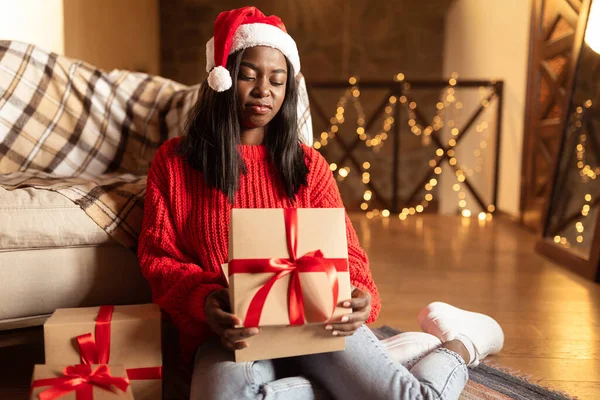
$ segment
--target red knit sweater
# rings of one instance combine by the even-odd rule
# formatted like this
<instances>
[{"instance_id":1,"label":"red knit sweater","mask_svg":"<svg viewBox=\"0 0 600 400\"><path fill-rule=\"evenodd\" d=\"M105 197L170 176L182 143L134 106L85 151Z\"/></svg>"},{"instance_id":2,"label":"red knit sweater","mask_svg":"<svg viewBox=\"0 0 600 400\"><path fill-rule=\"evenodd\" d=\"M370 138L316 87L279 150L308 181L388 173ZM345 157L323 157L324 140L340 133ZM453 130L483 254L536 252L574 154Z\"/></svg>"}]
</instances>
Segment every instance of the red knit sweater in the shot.
<instances>
[{"instance_id":1,"label":"red knit sweater","mask_svg":"<svg viewBox=\"0 0 600 400\"><path fill-rule=\"evenodd\" d=\"M210 337L212 333L207 324L204 310L205 298L210 292L227 286L221 267L228 259L228 236L231 205L223 193L207 186L202 177L202 173L192 168L175 152L181 138L176 138L168 141L161 146L152 162L147 181L143 227L139 238L138 255L142 271L151 286L154 302L167 312L180 331L183 356L190 356L197 346ZM299 190L295 204L280 195L278 178L274 174L274 169L268 160L265 146L239 145L239 151L247 167L247 174L242 176L233 207L240 208L330 208L343 207L338 188L326 160L314 149L304 146L309 172L306 185ZM369 268L367 256L361 247L350 220L346 217L350 273L352 285L372 293L372 310L368 322L373 322L380 312L380 299Z\"/></svg>"}]
</instances>

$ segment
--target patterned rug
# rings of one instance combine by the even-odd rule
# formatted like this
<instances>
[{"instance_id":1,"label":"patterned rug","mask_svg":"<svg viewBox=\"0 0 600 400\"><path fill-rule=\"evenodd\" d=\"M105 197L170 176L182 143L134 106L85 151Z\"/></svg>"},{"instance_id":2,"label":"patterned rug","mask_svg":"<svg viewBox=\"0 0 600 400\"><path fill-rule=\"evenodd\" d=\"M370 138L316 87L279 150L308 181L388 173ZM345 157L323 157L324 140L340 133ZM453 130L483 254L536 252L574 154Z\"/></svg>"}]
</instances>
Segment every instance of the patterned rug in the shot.
<instances>
[{"instance_id":1,"label":"patterned rug","mask_svg":"<svg viewBox=\"0 0 600 400\"><path fill-rule=\"evenodd\" d=\"M460 398L462 400L501 400L508 399L531 400L544 399L571 400L572 398L560 393L552 391L531 383L514 375L486 365L481 363L478 367L469 370L469 380L465 389ZM381 339L388 338L402 332L387 326L380 327L372 330Z\"/></svg>"}]
</instances>

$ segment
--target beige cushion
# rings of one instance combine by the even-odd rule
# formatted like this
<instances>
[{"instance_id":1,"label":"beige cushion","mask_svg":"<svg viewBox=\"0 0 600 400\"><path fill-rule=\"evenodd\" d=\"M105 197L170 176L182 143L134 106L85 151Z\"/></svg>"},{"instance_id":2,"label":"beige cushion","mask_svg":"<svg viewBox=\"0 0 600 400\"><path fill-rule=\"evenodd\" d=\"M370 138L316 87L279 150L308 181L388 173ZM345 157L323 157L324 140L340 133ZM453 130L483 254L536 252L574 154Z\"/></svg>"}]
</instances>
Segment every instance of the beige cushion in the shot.
<instances>
[{"instance_id":1,"label":"beige cushion","mask_svg":"<svg viewBox=\"0 0 600 400\"><path fill-rule=\"evenodd\" d=\"M51 313L57 308L92 306L108 304L131 304L151 302L149 285L141 273L136 256L133 252L117 244L112 245L8 251L0 252L0 331L4 320L37 316Z\"/></svg>"},{"instance_id":2,"label":"beige cushion","mask_svg":"<svg viewBox=\"0 0 600 400\"><path fill-rule=\"evenodd\" d=\"M0 252L7 250L104 244L115 242L112 238L86 215L80 207L64 196L54 191L31 188L22 188L9 191L0 187Z\"/></svg>"}]
</instances>

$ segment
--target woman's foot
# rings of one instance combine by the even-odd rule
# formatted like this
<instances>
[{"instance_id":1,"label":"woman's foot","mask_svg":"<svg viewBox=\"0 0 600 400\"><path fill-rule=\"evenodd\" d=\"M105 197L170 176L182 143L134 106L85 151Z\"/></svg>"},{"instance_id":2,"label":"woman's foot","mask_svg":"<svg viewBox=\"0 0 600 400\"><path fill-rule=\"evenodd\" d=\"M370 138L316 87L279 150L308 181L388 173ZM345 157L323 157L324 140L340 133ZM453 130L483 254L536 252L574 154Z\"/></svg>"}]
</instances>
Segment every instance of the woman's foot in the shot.
<instances>
[{"instance_id":1,"label":"woman's foot","mask_svg":"<svg viewBox=\"0 0 600 400\"><path fill-rule=\"evenodd\" d=\"M461 341L470 353L471 359L468 365L475 366L488 355L497 353L502 349L504 341L504 334L499 324L493 319L486 315L463 310L442 302L435 302L430 304L420 312L417 319L422 330L437 337L444 343L455 339Z\"/></svg>"},{"instance_id":2,"label":"woman's foot","mask_svg":"<svg viewBox=\"0 0 600 400\"><path fill-rule=\"evenodd\" d=\"M391 354L394 360L398 362L409 370L422 358L437 348L441 347L442 343L438 338L430 334L419 332L405 332L383 340L381 342L388 350Z\"/></svg>"}]
</instances>

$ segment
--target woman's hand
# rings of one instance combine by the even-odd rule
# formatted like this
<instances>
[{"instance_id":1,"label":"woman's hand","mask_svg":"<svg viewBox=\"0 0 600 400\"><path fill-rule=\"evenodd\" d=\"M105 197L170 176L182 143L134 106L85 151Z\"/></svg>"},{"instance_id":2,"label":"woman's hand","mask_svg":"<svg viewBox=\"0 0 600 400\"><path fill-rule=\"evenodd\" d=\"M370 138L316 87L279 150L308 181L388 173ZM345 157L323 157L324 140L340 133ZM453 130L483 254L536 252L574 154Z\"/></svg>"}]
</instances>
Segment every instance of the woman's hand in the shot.
<instances>
[{"instance_id":1,"label":"woman's hand","mask_svg":"<svg viewBox=\"0 0 600 400\"><path fill-rule=\"evenodd\" d=\"M352 293L352 299L342 301L337 305L346 308L352 308L352 313L343 316L340 322L326 325L325 329L334 331L331 333L335 336L352 336L360 326L366 322L370 314L371 308L371 294L358 288L355 288Z\"/></svg>"},{"instance_id":2,"label":"woman's hand","mask_svg":"<svg viewBox=\"0 0 600 400\"><path fill-rule=\"evenodd\" d=\"M248 347L246 339L259 333L258 328L235 328L236 324L238 326L243 323L238 317L230 313L230 306L228 289L220 289L210 293L207 297L205 303L205 309L207 322L211 329L220 336L223 346L230 350L242 349Z\"/></svg>"}]
</instances>

